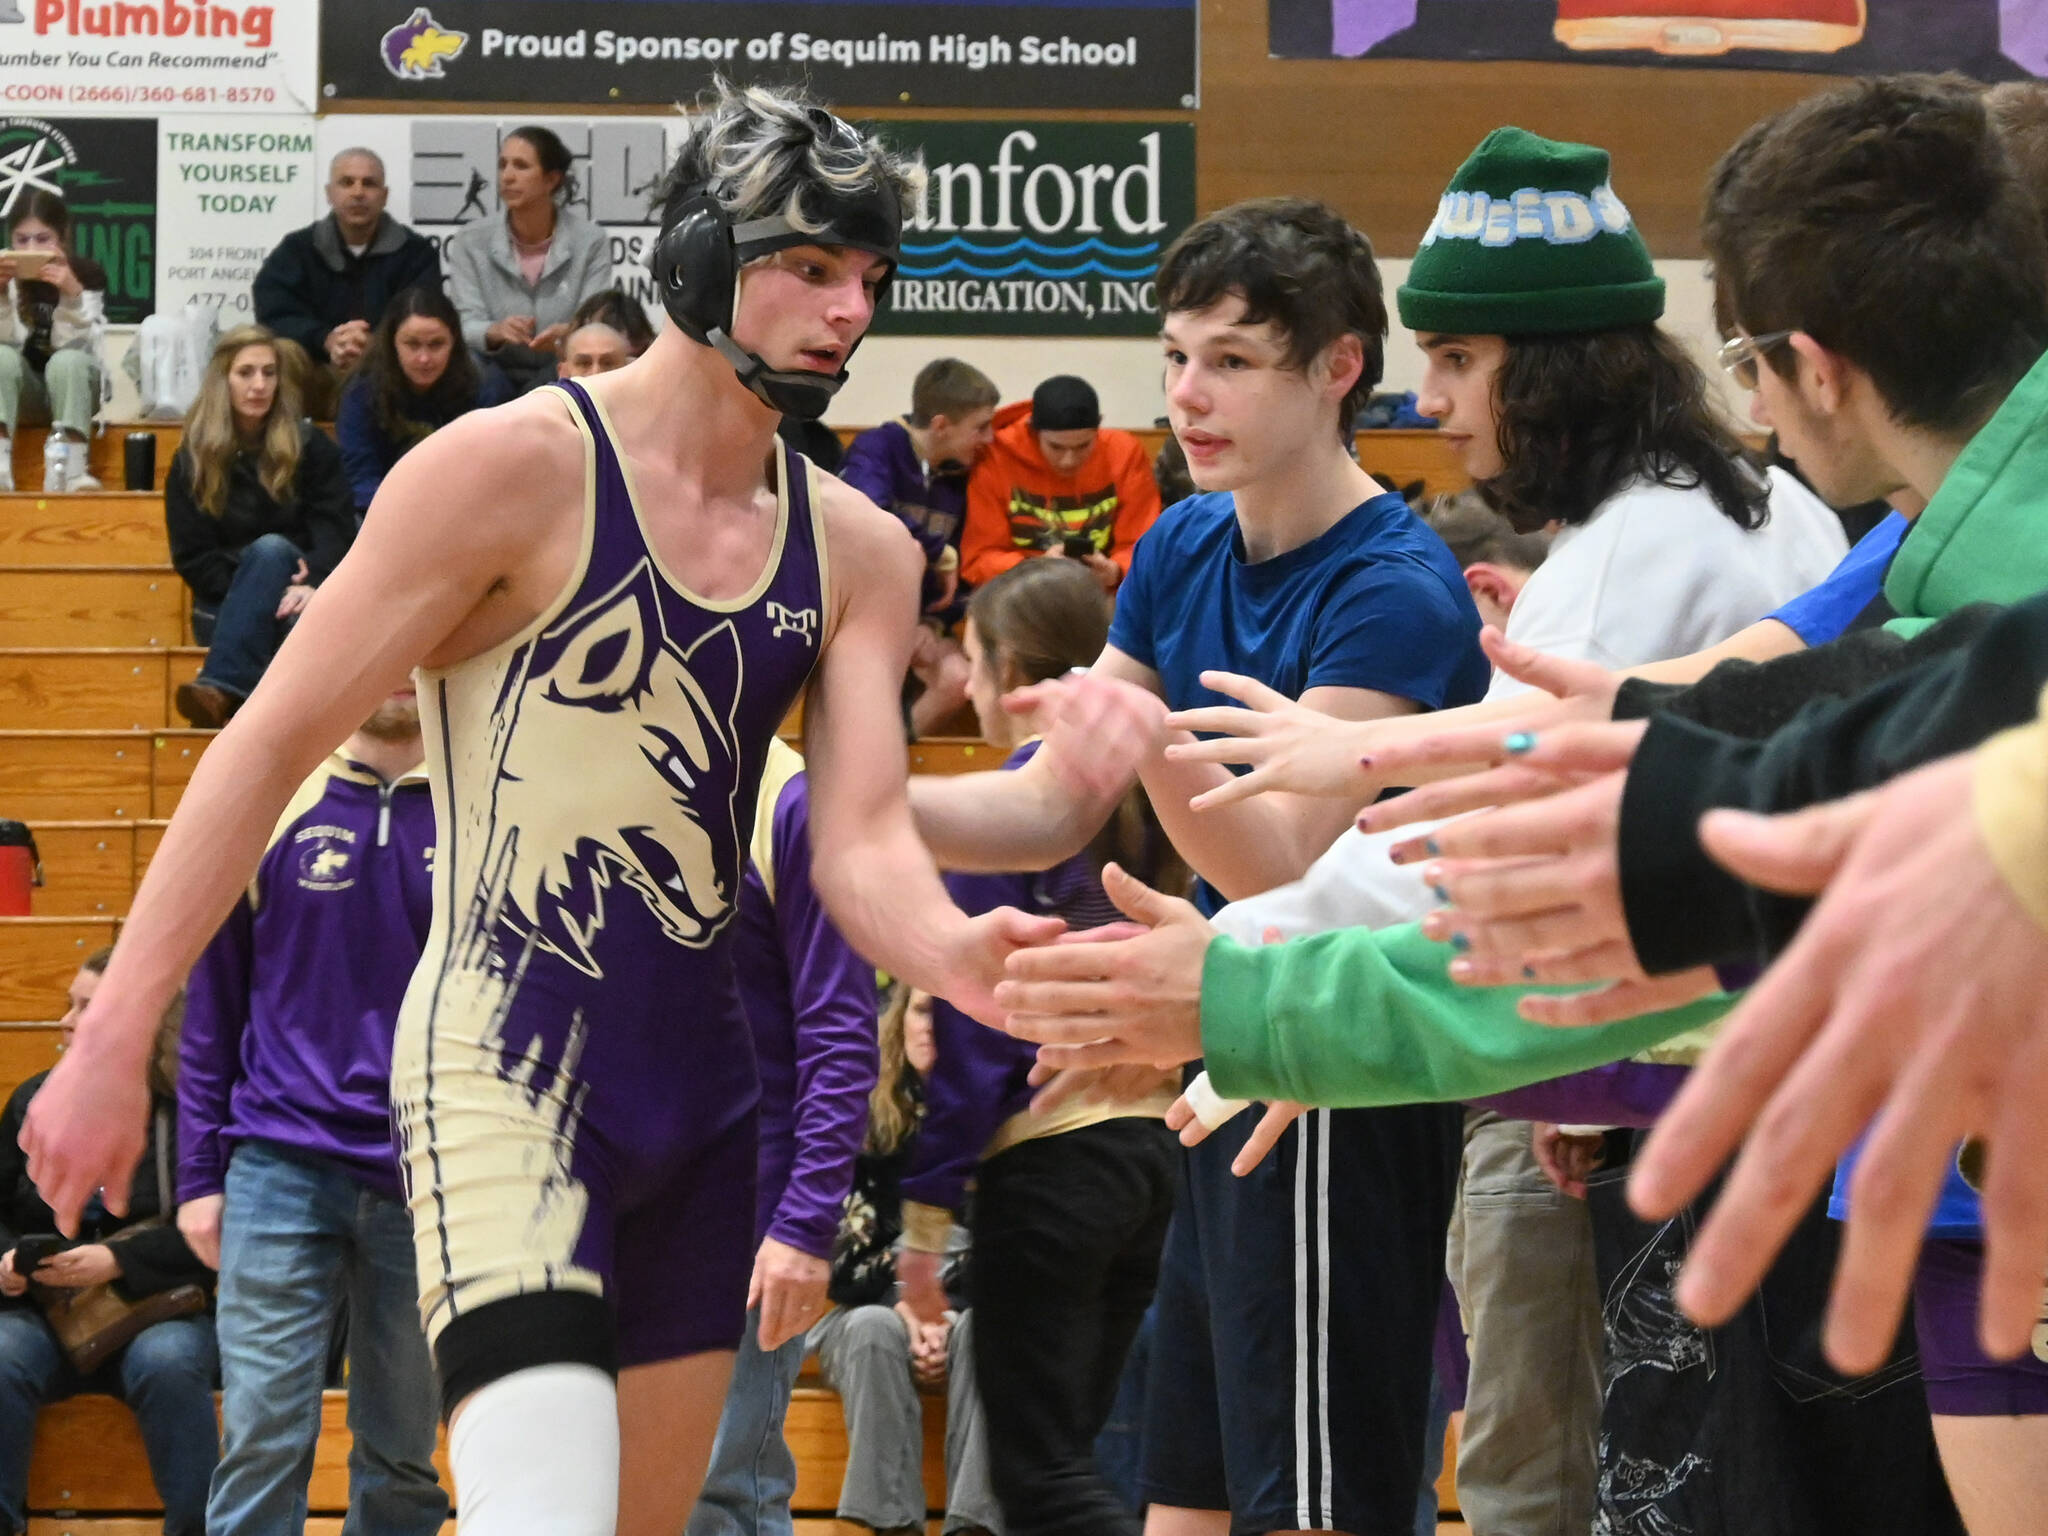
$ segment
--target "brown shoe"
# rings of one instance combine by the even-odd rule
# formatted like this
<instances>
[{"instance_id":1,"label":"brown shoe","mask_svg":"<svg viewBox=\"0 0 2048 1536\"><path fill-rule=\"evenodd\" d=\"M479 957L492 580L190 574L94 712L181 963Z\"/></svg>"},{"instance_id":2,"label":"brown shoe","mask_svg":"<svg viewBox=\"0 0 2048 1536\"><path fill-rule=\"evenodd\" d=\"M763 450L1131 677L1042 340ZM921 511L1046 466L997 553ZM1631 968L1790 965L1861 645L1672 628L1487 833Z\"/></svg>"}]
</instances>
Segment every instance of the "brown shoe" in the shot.
<instances>
[{"instance_id":1,"label":"brown shoe","mask_svg":"<svg viewBox=\"0 0 2048 1536\"><path fill-rule=\"evenodd\" d=\"M225 725L240 706L242 700L213 685L195 681L181 684L176 689L174 699L176 709L192 726L204 729L217 729Z\"/></svg>"}]
</instances>

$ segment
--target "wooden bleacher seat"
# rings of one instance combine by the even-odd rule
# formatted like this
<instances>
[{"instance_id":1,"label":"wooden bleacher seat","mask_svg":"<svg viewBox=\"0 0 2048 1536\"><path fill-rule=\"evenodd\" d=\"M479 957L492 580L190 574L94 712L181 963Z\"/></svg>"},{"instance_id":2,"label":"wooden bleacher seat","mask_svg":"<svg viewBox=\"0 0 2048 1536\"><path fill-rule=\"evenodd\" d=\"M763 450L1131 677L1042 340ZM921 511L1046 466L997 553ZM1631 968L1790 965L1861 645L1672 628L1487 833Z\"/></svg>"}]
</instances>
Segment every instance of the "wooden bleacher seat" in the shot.
<instances>
[{"instance_id":1,"label":"wooden bleacher seat","mask_svg":"<svg viewBox=\"0 0 2048 1536\"><path fill-rule=\"evenodd\" d=\"M21 567L169 565L170 557L161 493L88 492L49 496L19 492L0 496L0 565Z\"/></svg>"},{"instance_id":2,"label":"wooden bleacher seat","mask_svg":"<svg viewBox=\"0 0 2048 1536\"><path fill-rule=\"evenodd\" d=\"M145 731L26 730L0 729L0 815L27 822L165 819L170 815L211 732L185 729Z\"/></svg>"},{"instance_id":3,"label":"wooden bleacher seat","mask_svg":"<svg viewBox=\"0 0 2048 1536\"><path fill-rule=\"evenodd\" d=\"M0 648L0 718L18 727L45 729L162 729L183 723L174 708L175 688L197 676L205 651L197 647L79 648Z\"/></svg>"},{"instance_id":4,"label":"wooden bleacher seat","mask_svg":"<svg viewBox=\"0 0 2048 1536\"><path fill-rule=\"evenodd\" d=\"M186 634L187 588L168 564L162 565L48 567L0 565L0 647L167 647L182 644Z\"/></svg>"},{"instance_id":5,"label":"wooden bleacher seat","mask_svg":"<svg viewBox=\"0 0 2048 1536\"><path fill-rule=\"evenodd\" d=\"M23 1081L55 1065L59 1052L61 1029L57 1022L0 1024L0 1104L4 1102ZM49 1012L61 1012L61 997L50 1007Z\"/></svg>"},{"instance_id":6,"label":"wooden bleacher seat","mask_svg":"<svg viewBox=\"0 0 2048 1536\"><path fill-rule=\"evenodd\" d=\"M102 423L89 442L88 459L92 474L107 488L118 490L124 483L124 438L131 432L150 431L157 439L155 459L155 488L161 491L172 458L182 440L182 421L111 421ZM23 491L33 491L41 486L44 469L43 455L48 429L23 426L14 435L13 462L15 485Z\"/></svg>"},{"instance_id":7,"label":"wooden bleacher seat","mask_svg":"<svg viewBox=\"0 0 2048 1536\"><path fill-rule=\"evenodd\" d=\"M81 962L98 948L113 943L118 924L114 918L50 917L0 917L0 952L7 954L7 963L0 967L0 1023L41 1023L62 1012L66 991Z\"/></svg>"}]
</instances>

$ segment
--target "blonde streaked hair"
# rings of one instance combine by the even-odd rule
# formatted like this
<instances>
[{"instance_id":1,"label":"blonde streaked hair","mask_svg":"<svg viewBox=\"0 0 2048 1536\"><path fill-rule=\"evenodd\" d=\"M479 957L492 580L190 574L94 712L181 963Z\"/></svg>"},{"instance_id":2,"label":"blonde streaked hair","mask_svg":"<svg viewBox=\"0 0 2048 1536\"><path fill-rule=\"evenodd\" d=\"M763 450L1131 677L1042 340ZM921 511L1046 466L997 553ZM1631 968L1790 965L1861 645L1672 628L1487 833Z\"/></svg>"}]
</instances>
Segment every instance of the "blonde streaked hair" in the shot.
<instances>
[{"instance_id":1,"label":"blonde streaked hair","mask_svg":"<svg viewBox=\"0 0 2048 1536\"><path fill-rule=\"evenodd\" d=\"M277 367L277 384L258 447L258 479L268 493L281 504L289 500L302 449L300 382L279 338L265 326L247 325L226 332L216 343L195 402L186 419L181 449L189 458L194 500L206 514L218 519L225 511L230 472L241 447L230 396L229 373L237 356L246 348L261 347L271 351Z\"/></svg>"},{"instance_id":2,"label":"blonde streaked hair","mask_svg":"<svg viewBox=\"0 0 2048 1536\"><path fill-rule=\"evenodd\" d=\"M897 193L907 223L922 204L926 175L921 155L896 152L874 137L863 135L858 151L820 141L811 114L819 105L800 93L754 86L736 87L720 79L695 109L684 107L688 135L662 187L662 223L670 223L684 200L709 186L734 224L780 214L794 230L811 235L824 231L826 222L806 203L806 190L817 185L845 194L883 186Z\"/></svg>"}]
</instances>

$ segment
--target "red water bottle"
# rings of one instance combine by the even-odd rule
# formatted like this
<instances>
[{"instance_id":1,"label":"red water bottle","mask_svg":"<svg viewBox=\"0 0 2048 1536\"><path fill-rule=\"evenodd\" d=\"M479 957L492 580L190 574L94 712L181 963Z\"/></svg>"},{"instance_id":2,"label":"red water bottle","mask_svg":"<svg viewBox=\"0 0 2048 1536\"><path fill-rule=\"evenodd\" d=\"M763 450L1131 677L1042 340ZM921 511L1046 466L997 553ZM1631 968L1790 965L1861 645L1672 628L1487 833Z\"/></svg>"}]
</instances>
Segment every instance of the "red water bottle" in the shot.
<instances>
[{"instance_id":1,"label":"red water bottle","mask_svg":"<svg viewBox=\"0 0 2048 1536\"><path fill-rule=\"evenodd\" d=\"M0 916L26 916L31 912L31 888L43 885L43 877L34 837L29 828L19 821L0 820Z\"/></svg>"}]
</instances>

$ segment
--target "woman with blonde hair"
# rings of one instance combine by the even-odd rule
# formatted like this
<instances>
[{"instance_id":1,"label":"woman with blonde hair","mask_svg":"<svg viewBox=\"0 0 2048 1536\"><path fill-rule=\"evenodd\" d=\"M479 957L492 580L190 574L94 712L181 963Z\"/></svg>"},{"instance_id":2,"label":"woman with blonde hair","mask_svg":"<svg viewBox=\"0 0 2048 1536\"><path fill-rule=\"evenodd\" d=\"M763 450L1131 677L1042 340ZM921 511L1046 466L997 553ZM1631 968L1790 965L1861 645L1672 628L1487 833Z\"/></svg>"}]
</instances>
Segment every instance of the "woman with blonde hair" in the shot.
<instances>
[{"instance_id":1,"label":"woman with blonde hair","mask_svg":"<svg viewBox=\"0 0 2048 1536\"><path fill-rule=\"evenodd\" d=\"M282 368L278 340L269 330L252 324L225 333L216 344L166 481L165 512L173 563L191 591L193 637L210 649L196 681L179 686L175 701L181 716L197 727L223 726L257 684L287 629L347 551L358 525L339 449L302 417L297 382Z\"/></svg>"}]
</instances>

